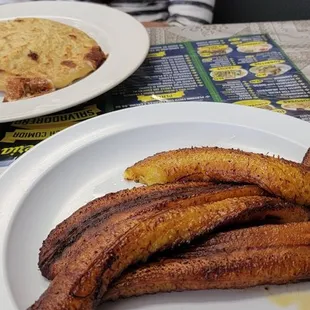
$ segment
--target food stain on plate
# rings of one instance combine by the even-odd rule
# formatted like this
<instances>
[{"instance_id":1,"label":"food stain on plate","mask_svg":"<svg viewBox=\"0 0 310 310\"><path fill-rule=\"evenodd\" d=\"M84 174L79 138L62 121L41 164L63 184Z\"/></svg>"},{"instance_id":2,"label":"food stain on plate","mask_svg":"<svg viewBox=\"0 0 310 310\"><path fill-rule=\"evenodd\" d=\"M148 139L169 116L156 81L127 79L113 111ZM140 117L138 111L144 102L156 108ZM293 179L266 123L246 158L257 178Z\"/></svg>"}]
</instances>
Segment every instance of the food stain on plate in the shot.
<instances>
[{"instance_id":1,"label":"food stain on plate","mask_svg":"<svg viewBox=\"0 0 310 310\"><path fill-rule=\"evenodd\" d=\"M307 310L309 309L310 299L310 293L308 292L291 292L293 293L288 293L276 295L270 295L268 298L272 303L284 308L288 308L291 309L291 306L297 306L296 309L299 310Z\"/></svg>"}]
</instances>

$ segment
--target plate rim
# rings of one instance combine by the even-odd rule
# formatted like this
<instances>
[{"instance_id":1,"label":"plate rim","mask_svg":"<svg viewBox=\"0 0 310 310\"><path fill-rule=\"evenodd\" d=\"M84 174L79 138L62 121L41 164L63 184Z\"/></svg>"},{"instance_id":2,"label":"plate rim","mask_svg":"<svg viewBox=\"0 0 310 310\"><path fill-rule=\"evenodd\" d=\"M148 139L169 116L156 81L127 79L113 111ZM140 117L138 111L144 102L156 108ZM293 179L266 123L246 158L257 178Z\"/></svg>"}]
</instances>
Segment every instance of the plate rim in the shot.
<instances>
[{"instance_id":1,"label":"plate rim","mask_svg":"<svg viewBox=\"0 0 310 310\"><path fill-rule=\"evenodd\" d=\"M90 119L68 128L43 141L22 156L8 168L0 178L0 299L3 303L7 303L6 310L17 310L9 285L7 287L5 248L12 221L23 199L42 177L60 161L79 149L99 139L131 129L154 125L180 122L199 121L228 124L232 124L249 127L281 136L305 147L310 146L310 123L288 116L261 109L224 103L204 102L173 102L175 103L156 104L148 106L141 106L112 112ZM14 182L9 181L17 175L22 175L19 185L19 192L13 194ZM32 167L31 163L37 156L36 165ZM297 130L290 131L291 126ZM60 148L52 147L61 144ZM288 132L288 137L282 133ZM217 120L211 119L215 115ZM248 117L255 115L255 119ZM275 121L278 126L273 126ZM209 112L203 116L203 112ZM232 114L235 120L231 120ZM263 117L264 123L260 123ZM299 131L304 133L298 135ZM239 122L241 118L243 123Z\"/></svg>"},{"instance_id":2,"label":"plate rim","mask_svg":"<svg viewBox=\"0 0 310 310\"><path fill-rule=\"evenodd\" d=\"M116 76L108 80L100 86L100 79L105 77L100 75L105 64L91 74L77 82L62 89L38 97L20 100L14 102L0 103L0 123L4 123L46 115L62 111L84 103L107 92L121 83L134 73L140 66L146 58L150 47L150 38L147 30L140 22L130 15L114 8L102 4L83 2L61 1L41 1L37 2L29 1L24 2L5 4L1 6L0 17L0 21L7 20L19 17L27 17L31 16L40 18L51 18L76 19L82 22L86 22L97 28L103 27L106 22L102 19L102 24L97 24L89 17L82 18L78 17L78 10L84 9L106 15L113 14L117 17L113 19L125 23L125 27L117 22L113 25L113 31L120 35L125 32L122 36L115 38L115 33L111 33L113 36L112 45L122 46L122 41L125 41L124 47L131 41L130 47L123 52L124 57L112 58L113 63L118 62L125 64L123 71L116 72ZM134 29L134 34L130 31L124 32L129 28ZM132 60L132 64L127 62L128 57ZM90 84L92 89L88 90ZM86 89L80 92L79 89ZM49 12L43 14L42 11ZM15 12L23 12L18 14Z\"/></svg>"}]
</instances>

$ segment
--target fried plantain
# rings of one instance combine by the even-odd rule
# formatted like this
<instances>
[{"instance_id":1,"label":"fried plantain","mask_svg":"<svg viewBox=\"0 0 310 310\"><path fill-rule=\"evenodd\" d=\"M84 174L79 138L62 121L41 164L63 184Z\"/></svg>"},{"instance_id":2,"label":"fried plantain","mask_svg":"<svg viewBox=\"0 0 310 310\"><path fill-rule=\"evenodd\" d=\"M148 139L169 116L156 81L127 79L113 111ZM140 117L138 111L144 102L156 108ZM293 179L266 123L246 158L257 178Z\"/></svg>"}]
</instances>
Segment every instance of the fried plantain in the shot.
<instances>
[{"instance_id":1,"label":"fried plantain","mask_svg":"<svg viewBox=\"0 0 310 310\"><path fill-rule=\"evenodd\" d=\"M133 180L147 185L169 183L182 178L194 175L196 180L199 177L208 181L233 182L251 183L259 186L272 194L292 202L305 205L310 206L310 170L303 165L283 159L259 154L230 149L226 149L214 147L202 147L200 148L187 148L159 153L138 162L125 170L124 177L129 180Z\"/></svg>"},{"instance_id":2,"label":"fried plantain","mask_svg":"<svg viewBox=\"0 0 310 310\"><path fill-rule=\"evenodd\" d=\"M39 256L39 267L43 275L49 279L53 279L60 270L75 254L81 250L82 235L90 228L93 228L108 220L111 216L124 211L128 211L127 216L129 218L141 212L141 209L161 209L170 202L176 201L178 199L183 199L182 205L185 205L185 198L187 204L200 204L222 200L227 198L247 196L259 196L266 195L265 191L256 186L247 185L239 186L227 184L215 184L203 182L192 182L188 183L178 183L166 185L159 185L147 187L141 187L128 190L124 190L101 197L90 202L78 210L54 229L43 243Z\"/></svg>"},{"instance_id":3,"label":"fried plantain","mask_svg":"<svg viewBox=\"0 0 310 310\"><path fill-rule=\"evenodd\" d=\"M94 309L100 302L107 290L109 284L129 266L135 263L146 260L152 254L162 250L172 248L177 245L189 242L203 234L209 233L226 225L230 225L244 219L259 218L260 214L269 210L273 212L283 208L295 208L294 205L276 198L253 196L248 197L231 198L216 202L199 205L191 205L179 203L166 204L161 208L142 208L139 213L128 217L128 213L132 214L130 210L115 214L98 226L87 229L82 238L81 249L56 276L47 289L35 303L29 309L55 310L62 309L73 310L84 309Z\"/></svg>"},{"instance_id":4,"label":"fried plantain","mask_svg":"<svg viewBox=\"0 0 310 310\"><path fill-rule=\"evenodd\" d=\"M281 225L269 225L221 233L212 236L204 242L188 247L181 251L169 253L167 257L160 257L148 264L129 269L119 279L112 283L108 291L104 296L102 301L115 300L128 297L163 292L214 289L230 289L245 288L260 285L281 284L310 279L310 262L308 258L310 254L310 222Z\"/></svg>"}]
</instances>

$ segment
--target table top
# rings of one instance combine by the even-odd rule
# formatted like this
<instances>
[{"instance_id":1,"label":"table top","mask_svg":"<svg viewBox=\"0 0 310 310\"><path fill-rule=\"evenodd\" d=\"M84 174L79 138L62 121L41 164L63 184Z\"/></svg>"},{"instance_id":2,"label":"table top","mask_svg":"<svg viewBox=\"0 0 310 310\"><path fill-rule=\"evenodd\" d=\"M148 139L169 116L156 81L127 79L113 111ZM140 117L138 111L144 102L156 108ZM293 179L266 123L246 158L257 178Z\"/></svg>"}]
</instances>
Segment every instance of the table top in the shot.
<instances>
[{"instance_id":1,"label":"table top","mask_svg":"<svg viewBox=\"0 0 310 310\"><path fill-rule=\"evenodd\" d=\"M170 43L199 40L224 38L236 35L245 35L267 33L277 42L284 51L306 76L310 80L310 20L305 21L271 22L232 24L218 24L202 26L188 27L176 27L150 28L148 29L150 36L152 45Z\"/></svg>"}]
</instances>

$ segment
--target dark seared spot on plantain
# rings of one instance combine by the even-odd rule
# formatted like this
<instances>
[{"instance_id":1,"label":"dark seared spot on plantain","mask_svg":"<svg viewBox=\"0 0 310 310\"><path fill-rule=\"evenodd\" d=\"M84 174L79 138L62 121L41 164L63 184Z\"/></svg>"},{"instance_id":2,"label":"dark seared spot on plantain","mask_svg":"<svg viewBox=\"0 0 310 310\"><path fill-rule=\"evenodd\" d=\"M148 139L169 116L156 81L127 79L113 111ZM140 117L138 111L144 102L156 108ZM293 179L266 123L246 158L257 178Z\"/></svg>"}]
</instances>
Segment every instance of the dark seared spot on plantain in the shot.
<instances>
[{"instance_id":1,"label":"dark seared spot on plantain","mask_svg":"<svg viewBox=\"0 0 310 310\"><path fill-rule=\"evenodd\" d=\"M204 174L200 173L195 173L185 176L182 177L177 180L177 181L182 182L199 181L205 180L204 179L204 178L208 179L206 175L205 177Z\"/></svg>"},{"instance_id":2,"label":"dark seared spot on plantain","mask_svg":"<svg viewBox=\"0 0 310 310\"><path fill-rule=\"evenodd\" d=\"M201 182L191 182L193 183L163 185L148 187L142 187L131 190L125 190L96 199L86 205L57 227L51 233L43 243L39 257L39 267L43 275L51 280L58 272L59 267L56 260L60 260L60 267L62 264L61 257L70 250L72 256L72 247L76 241L81 237L88 228L92 228L103 223L115 214L134 209L136 210L129 216L134 217L145 213L146 207L150 211L159 210L166 204L176 200L190 198L187 203L196 203L212 199L219 200L240 195L263 195L264 191L255 186L248 185L240 186L233 186L229 184L223 184L217 185Z\"/></svg>"}]
</instances>

